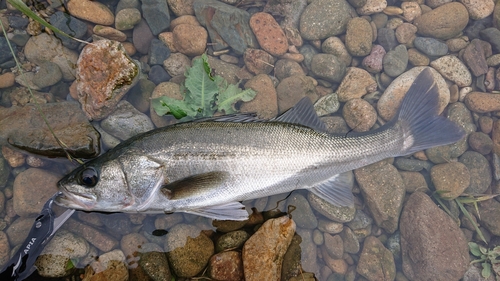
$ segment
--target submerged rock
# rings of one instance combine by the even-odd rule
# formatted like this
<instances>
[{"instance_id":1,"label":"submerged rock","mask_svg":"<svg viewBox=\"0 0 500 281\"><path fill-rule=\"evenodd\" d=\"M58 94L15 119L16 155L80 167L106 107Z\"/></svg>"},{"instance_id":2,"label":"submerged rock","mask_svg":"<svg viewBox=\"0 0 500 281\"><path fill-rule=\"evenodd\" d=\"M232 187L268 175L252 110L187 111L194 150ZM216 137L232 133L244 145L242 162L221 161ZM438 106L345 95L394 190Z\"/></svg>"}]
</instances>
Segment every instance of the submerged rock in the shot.
<instances>
[{"instance_id":1,"label":"submerged rock","mask_svg":"<svg viewBox=\"0 0 500 281\"><path fill-rule=\"evenodd\" d=\"M52 135L36 107L33 105L27 105L23 107L14 106L9 108L0 108L0 144L6 144L7 142L21 149L37 154L52 157L65 157L66 155L64 151ZM61 102L59 103L53 103L39 104L40 110L47 120L55 134L66 146L66 150L73 156L79 158L92 158L98 155L100 151L100 138L99 134L91 125L79 107L77 103L71 102Z\"/></svg>"},{"instance_id":2,"label":"submerged rock","mask_svg":"<svg viewBox=\"0 0 500 281\"><path fill-rule=\"evenodd\" d=\"M116 105L127 92L136 84L139 71L139 65L130 58L126 53L122 45L118 41L104 40L100 40L86 46L82 51L78 60L77 67L77 85L78 99L82 105L83 110L89 119L99 120L107 116L114 110Z\"/></svg>"},{"instance_id":3,"label":"submerged rock","mask_svg":"<svg viewBox=\"0 0 500 281\"><path fill-rule=\"evenodd\" d=\"M244 245L242 253L245 276L245 280L249 281L272 280L280 281L283 258L292 240L295 230L295 223L287 215L282 217L266 221L255 234L250 237Z\"/></svg>"},{"instance_id":4,"label":"submerged rock","mask_svg":"<svg viewBox=\"0 0 500 281\"><path fill-rule=\"evenodd\" d=\"M456 223L446 213L436 206L428 196L421 192L415 192L409 198L405 206L400 219L401 245L403 264L403 271L410 280L458 280L463 276L467 269L469 264L469 255L467 242L462 232Z\"/></svg>"},{"instance_id":5,"label":"submerged rock","mask_svg":"<svg viewBox=\"0 0 500 281\"><path fill-rule=\"evenodd\" d=\"M370 236L365 239L363 249L360 256L359 262L357 268L357 272L369 280L394 280L396 275L396 267L394 262L394 258L392 254L380 241L380 240L373 236Z\"/></svg>"}]
</instances>

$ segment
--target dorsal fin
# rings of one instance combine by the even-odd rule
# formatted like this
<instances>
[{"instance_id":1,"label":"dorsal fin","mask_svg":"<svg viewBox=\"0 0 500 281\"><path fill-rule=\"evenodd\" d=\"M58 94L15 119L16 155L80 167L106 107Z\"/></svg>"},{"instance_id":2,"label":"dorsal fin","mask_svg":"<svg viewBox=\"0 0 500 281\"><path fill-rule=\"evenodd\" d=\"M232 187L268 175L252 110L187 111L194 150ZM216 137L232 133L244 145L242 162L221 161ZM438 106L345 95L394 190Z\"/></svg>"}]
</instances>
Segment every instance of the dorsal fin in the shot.
<instances>
[{"instance_id":1,"label":"dorsal fin","mask_svg":"<svg viewBox=\"0 0 500 281\"><path fill-rule=\"evenodd\" d=\"M326 126L319 118L314 109L313 105L308 97L304 97L293 107L284 113L273 120L274 121L282 122L287 123L297 124L309 127L317 131L326 132Z\"/></svg>"}]
</instances>

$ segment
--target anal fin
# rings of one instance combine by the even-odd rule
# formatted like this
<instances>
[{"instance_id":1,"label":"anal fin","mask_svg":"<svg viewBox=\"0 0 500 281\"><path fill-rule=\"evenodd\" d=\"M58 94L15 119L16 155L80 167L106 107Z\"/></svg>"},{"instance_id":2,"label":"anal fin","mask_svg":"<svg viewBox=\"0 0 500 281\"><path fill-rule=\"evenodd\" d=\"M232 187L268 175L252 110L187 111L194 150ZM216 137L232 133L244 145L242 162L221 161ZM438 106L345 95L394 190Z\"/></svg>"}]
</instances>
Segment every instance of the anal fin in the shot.
<instances>
[{"instance_id":1,"label":"anal fin","mask_svg":"<svg viewBox=\"0 0 500 281\"><path fill-rule=\"evenodd\" d=\"M309 189L309 190L319 197L325 200L334 205L339 206L351 206L354 204L352 190L353 183L354 179L351 171L340 174L338 174L319 184Z\"/></svg>"},{"instance_id":2,"label":"anal fin","mask_svg":"<svg viewBox=\"0 0 500 281\"><path fill-rule=\"evenodd\" d=\"M230 202L230 203L202 208L191 210L183 210L183 212L193 214L218 220L229 220L240 221L247 220L249 215L246 210L244 205L238 202Z\"/></svg>"}]
</instances>

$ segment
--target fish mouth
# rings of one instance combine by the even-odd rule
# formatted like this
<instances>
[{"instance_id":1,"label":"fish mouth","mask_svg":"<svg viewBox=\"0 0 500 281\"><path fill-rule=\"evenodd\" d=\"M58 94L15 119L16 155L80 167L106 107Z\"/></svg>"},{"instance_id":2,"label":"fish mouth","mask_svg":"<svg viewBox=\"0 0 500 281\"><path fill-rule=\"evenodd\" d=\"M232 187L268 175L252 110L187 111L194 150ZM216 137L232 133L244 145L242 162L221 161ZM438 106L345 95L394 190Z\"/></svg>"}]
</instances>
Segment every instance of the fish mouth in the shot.
<instances>
[{"instance_id":1,"label":"fish mouth","mask_svg":"<svg viewBox=\"0 0 500 281\"><path fill-rule=\"evenodd\" d=\"M61 188L59 195L55 198L55 203L61 206L72 209L77 209L81 210L90 211L94 209L96 199L94 196L82 194L77 194L70 192L64 188Z\"/></svg>"}]
</instances>

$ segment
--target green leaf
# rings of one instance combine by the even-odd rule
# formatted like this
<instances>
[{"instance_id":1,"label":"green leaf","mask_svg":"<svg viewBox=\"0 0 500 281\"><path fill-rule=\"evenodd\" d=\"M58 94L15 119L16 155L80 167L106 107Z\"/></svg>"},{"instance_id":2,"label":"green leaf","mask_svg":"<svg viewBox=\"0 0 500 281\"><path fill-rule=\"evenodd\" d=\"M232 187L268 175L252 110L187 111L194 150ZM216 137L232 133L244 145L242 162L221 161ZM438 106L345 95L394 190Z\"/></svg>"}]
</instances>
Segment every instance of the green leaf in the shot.
<instances>
[{"instance_id":1,"label":"green leaf","mask_svg":"<svg viewBox=\"0 0 500 281\"><path fill-rule=\"evenodd\" d=\"M473 225L476 232L482 241L487 244L486 240L482 232L477 225L470 214L467 210L459 200L455 199L456 202L462 212L466 217Z\"/></svg>"},{"instance_id":2,"label":"green leaf","mask_svg":"<svg viewBox=\"0 0 500 281\"><path fill-rule=\"evenodd\" d=\"M164 96L158 98L152 99L153 108L158 115L162 116L170 112L175 118L179 119L189 115L194 117L198 113L191 108L182 100L178 100Z\"/></svg>"},{"instance_id":3,"label":"green leaf","mask_svg":"<svg viewBox=\"0 0 500 281\"><path fill-rule=\"evenodd\" d=\"M484 278L489 278L491 275L491 265L489 263L486 262L482 263L482 265L483 268L481 274Z\"/></svg>"},{"instance_id":4,"label":"green leaf","mask_svg":"<svg viewBox=\"0 0 500 281\"><path fill-rule=\"evenodd\" d=\"M221 111L223 110L225 114L232 114L238 111L234 108L235 102L242 101L246 102L251 100L256 96L256 92L251 89L242 90L235 85L231 84L230 83L224 91L219 94L217 98L217 102L218 110Z\"/></svg>"},{"instance_id":5,"label":"green leaf","mask_svg":"<svg viewBox=\"0 0 500 281\"><path fill-rule=\"evenodd\" d=\"M475 256L479 257L481 256L481 252L479 248L479 245L476 243L472 242L468 242L468 245L471 253Z\"/></svg>"},{"instance_id":6,"label":"green leaf","mask_svg":"<svg viewBox=\"0 0 500 281\"><path fill-rule=\"evenodd\" d=\"M193 61L193 66L187 71L186 75L185 86L187 90L185 100L192 108L199 112L199 117L208 117L213 115L216 110L214 106L215 97L219 91L217 83L208 76L205 67L205 62L202 58L198 58Z\"/></svg>"}]
</instances>

